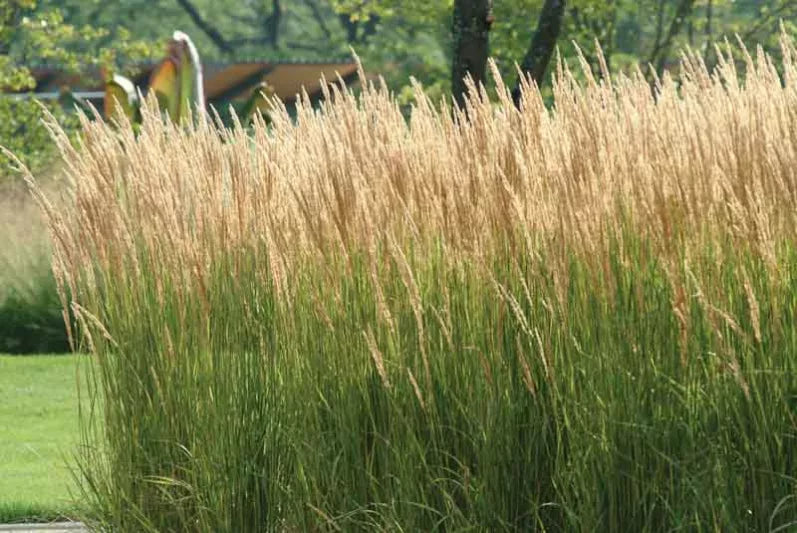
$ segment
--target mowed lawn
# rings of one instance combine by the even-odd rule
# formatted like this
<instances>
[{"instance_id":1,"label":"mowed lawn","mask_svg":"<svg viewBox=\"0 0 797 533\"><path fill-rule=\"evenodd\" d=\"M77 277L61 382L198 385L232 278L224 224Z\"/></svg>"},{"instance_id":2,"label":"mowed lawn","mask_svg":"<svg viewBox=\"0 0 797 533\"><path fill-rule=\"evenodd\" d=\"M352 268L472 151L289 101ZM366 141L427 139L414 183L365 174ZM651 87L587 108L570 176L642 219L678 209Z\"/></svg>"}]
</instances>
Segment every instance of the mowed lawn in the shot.
<instances>
[{"instance_id":1,"label":"mowed lawn","mask_svg":"<svg viewBox=\"0 0 797 533\"><path fill-rule=\"evenodd\" d=\"M76 376L78 355L0 356L0 522L28 518L53 518L75 506L69 491L76 492L67 461L71 461L78 439L78 396Z\"/></svg>"}]
</instances>

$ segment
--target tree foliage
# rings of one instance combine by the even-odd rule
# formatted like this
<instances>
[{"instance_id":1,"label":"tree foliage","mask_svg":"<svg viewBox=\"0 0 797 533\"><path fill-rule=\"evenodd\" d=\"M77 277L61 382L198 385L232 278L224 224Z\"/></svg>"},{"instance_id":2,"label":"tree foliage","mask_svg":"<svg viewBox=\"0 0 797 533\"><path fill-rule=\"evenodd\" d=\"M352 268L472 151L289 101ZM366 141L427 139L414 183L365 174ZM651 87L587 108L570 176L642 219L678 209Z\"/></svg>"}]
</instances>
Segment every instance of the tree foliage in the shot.
<instances>
[{"instance_id":1,"label":"tree foliage","mask_svg":"<svg viewBox=\"0 0 797 533\"><path fill-rule=\"evenodd\" d=\"M121 25L115 25L113 31L103 27L68 22L63 11L56 6L60 3L50 0L0 0L0 86L4 91L21 92L35 89L36 84L30 69L35 66L51 64L67 71L79 73L102 68L112 71L122 70L133 61L150 56L156 48L151 44L135 37ZM68 112L72 110L58 101L40 102L31 99L6 96L0 99L0 144L20 156L27 166L40 167L47 163L53 152L49 134L42 124L43 113L48 112L54 115L67 131L73 131L77 124L76 117ZM7 174L7 159L0 154L0 179Z\"/></svg>"}]
</instances>

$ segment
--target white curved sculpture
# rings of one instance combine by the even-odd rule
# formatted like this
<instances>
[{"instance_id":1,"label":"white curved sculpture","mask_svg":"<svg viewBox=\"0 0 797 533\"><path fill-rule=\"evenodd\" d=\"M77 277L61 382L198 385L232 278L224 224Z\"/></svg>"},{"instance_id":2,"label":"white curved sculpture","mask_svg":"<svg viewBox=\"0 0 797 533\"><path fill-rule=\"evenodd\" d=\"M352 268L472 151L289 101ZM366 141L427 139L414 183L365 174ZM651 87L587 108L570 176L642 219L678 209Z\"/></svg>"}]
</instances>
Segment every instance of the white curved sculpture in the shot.
<instances>
[{"instance_id":1,"label":"white curved sculpture","mask_svg":"<svg viewBox=\"0 0 797 533\"><path fill-rule=\"evenodd\" d=\"M203 84L203 74L202 67L198 51L193 42L187 34L178 30L173 33L173 41L184 44L187 48L194 72L194 77L193 86L195 98L195 102L198 108L204 111L205 107L205 102Z\"/></svg>"}]
</instances>

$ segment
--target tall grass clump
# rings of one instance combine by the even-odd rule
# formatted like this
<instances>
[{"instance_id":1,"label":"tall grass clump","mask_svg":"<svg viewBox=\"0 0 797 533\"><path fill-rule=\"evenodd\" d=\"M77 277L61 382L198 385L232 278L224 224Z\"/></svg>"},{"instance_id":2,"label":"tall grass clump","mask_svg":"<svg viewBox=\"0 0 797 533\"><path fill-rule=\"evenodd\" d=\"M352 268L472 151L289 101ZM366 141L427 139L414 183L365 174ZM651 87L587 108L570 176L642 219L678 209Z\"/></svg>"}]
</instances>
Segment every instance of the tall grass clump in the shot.
<instances>
[{"instance_id":1,"label":"tall grass clump","mask_svg":"<svg viewBox=\"0 0 797 533\"><path fill-rule=\"evenodd\" d=\"M473 93L464 112L432 104L419 86L409 122L385 87L365 83L360 95L333 87L317 111L302 101L294 123L276 100L271 126L223 129L200 117L195 126L170 124L150 105L138 136L128 126L85 121L79 147L54 130L63 154L69 201L57 210L39 193L53 237L54 272L80 331L72 333L97 359L88 387L102 409L85 413L79 475L97 525L114 531L511 530L580 531L784 531L797 522L797 61L793 43L784 36L783 78L763 53L738 74L727 50L713 75L696 57L685 56L680 82L665 76L653 92L641 74L577 81L562 65L555 76L553 109L546 109L536 88L526 87L519 111L499 78L497 104Z\"/></svg>"}]
</instances>

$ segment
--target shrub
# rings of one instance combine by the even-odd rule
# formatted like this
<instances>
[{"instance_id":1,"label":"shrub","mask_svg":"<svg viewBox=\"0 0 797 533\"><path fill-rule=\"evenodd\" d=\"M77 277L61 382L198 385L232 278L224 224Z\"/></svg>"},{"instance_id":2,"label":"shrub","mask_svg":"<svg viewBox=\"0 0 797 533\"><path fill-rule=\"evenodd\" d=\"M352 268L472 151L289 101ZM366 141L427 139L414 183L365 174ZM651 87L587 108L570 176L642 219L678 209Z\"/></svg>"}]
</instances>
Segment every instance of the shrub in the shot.
<instances>
[{"instance_id":1,"label":"shrub","mask_svg":"<svg viewBox=\"0 0 797 533\"><path fill-rule=\"evenodd\" d=\"M69 349L61 304L52 272L50 250L47 240L46 228L34 203L25 190L14 184L2 184L0 188L0 353L26 354L39 353L63 353Z\"/></svg>"}]
</instances>

